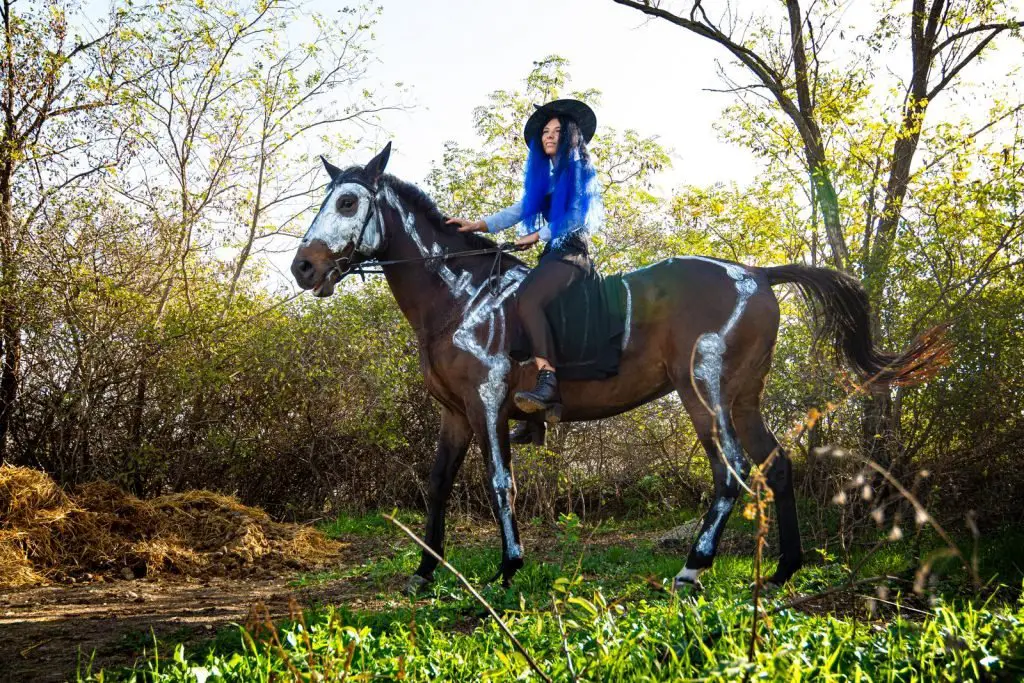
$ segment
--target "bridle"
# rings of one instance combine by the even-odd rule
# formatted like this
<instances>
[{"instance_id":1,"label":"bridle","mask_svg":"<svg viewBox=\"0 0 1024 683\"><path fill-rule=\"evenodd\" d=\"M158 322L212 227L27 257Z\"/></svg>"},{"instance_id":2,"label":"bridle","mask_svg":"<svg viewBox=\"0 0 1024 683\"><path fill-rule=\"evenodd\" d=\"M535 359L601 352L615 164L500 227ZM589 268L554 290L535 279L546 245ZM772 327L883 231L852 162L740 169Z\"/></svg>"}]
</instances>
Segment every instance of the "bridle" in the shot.
<instances>
[{"instance_id":1,"label":"bridle","mask_svg":"<svg viewBox=\"0 0 1024 683\"><path fill-rule=\"evenodd\" d=\"M377 190L376 183L372 186L357 178L348 178L347 182L361 186L368 191L371 201L359 233L348 258L345 269L341 271L342 276L349 274L352 268L360 265L351 263L352 256L359 253L365 237L366 230L374 216L381 214L379 203L379 194ZM382 223L378 220L378 230L382 243L377 250L384 250L387 246L387 238ZM336 267L338 267L338 261L335 261Z\"/></svg>"},{"instance_id":2,"label":"bridle","mask_svg":"<svg viewBox=\"0 0 1024 683\"><path fill-rule=\"evenodd\" d=\"M347 178L346 182L359 185L368 191L371 197L371 203L358 235L348 256L334 260L334 267L325 277L330 278L336 274L335 285L350 275L358 275L365 281L365 275L384 274L383 266L439 261L445 261L461 257L491 254L495 256L487 280L493 293L497 293L501 272L501 258L503 253L529 249L533 245L517 245L513 243L502 243L493 248L485 248L412 258L384 260L374 259L356 263L352 261L353 256L360 253L370 221L375 216L380 217L377 221L381 242L376 251L384 251L389 243L382 221L383 215L380 205L380 197L376 184L372 185L356 178Z\"/></svg>"}]
</instances>

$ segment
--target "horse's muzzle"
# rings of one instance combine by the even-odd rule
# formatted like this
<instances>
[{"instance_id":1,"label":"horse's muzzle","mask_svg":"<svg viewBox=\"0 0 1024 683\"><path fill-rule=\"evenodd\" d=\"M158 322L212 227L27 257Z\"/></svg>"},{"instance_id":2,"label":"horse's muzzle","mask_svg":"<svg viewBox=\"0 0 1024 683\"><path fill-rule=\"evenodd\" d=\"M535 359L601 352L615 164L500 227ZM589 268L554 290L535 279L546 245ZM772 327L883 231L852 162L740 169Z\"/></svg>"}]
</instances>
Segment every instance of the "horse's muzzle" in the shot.
<instances>
[{"instance_id":1,"label":"horse's muzzle","mask_svg":"<svg viewBox=\"0 0 1024 683\"><path fill-rule=\"evenodd\" d=\"M299 248L294 258L290 269L298 285L304 290L312 290L315 296L328 296L333 293L336 277L332 275L337 269L337 265L332 253L325 243L319 240L313 240L312 242Z\"/></svg>"}]
</instances>

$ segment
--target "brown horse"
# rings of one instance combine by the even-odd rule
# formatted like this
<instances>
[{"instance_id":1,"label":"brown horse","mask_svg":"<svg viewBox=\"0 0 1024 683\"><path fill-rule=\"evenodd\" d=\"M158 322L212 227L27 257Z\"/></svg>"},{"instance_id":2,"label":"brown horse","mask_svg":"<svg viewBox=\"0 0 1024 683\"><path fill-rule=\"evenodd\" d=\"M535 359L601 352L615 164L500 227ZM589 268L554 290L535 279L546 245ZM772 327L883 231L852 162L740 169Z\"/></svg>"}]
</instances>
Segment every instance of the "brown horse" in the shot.
<instances>
[{"instance_id":1,"label":"brown horse","mask_svg":"<svg viewBox=\"0 0 1024 683\"><path fill-rule=\"evenodd\" d=\"M780 313L772 285L795 282L813 302L836 349L860 377L882 384L903 383L919 379L935 367L942 350L941 333L929 334L898 356L880 353L871 340L868 300L858 281L835 271L798 265L759 268L706 257L670 258L625 275L626 325L619 375L599 381L565 381L561 386L563 421L593 420L618 414L676 390L711 461L716 494L676 585L698 585L697 575L712 564L722 530L741 491L740 481L748 472L748 458L757 464L772 459L766 476L776 504L781 559L771 581L781 585L801 566L801 549L790 461L762 417L760 403L776 340ZM495 261L493 241L450 228L432 200L416 187L384 174L391 144L365 166L341 170L324 161L331 179L322 206L300 245L291 267L298 284L318 296L330 296L338 279L360 262L377 259L400 308L416 333L427 390L441 405L441 425L436 460L430 475L425 543L443 554L446 504L473 435L485 457L492 505L502 534L503 550L499 574L506 585L524 562L513 504L508 420L526 418L512 403L514 392L534 385L536 366L511 362L508 354L514 317L514 292L528 269L511 256ZM409 586L414 590L430 582L438 562L425 551Z\"/></svg>"}]
</instances>

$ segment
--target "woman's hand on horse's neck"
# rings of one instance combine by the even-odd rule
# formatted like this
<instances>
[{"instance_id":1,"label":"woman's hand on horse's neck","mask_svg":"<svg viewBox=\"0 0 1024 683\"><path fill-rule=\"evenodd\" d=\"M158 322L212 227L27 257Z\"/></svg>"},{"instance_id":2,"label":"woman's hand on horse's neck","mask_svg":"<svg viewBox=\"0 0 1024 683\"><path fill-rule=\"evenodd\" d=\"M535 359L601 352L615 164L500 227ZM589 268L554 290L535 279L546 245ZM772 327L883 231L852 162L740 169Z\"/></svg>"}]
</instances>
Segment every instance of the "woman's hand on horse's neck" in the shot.
<instances>
[{"instance_id":1,"label":"woman's hand on horse's neck","mask_svg":"<svg viewBox=\"0 0 1024 683\"><path fill-rule=\"evenodd\" d=\"M454 224L459 226L458 229L459 232L484 232L488 231L488 227L484 220L480 220L472 221L459 218L450 218L445 222L450 225Z\"/></svg>"}]
</instances>

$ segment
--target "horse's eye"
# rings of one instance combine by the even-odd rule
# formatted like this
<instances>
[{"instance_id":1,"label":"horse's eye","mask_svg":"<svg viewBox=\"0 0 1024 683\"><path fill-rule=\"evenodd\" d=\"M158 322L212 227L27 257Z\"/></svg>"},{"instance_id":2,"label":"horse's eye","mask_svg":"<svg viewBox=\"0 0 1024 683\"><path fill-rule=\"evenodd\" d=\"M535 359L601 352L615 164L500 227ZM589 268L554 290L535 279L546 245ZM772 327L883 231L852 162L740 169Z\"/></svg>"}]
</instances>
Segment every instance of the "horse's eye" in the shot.
<instances>
[{"instance_id":1,"label":"horse's eye","mask_svg":"<svg viewBox=\"0 0 1024 683\"><path fill-rule=\"evenodd\" d=\"M339 199L337 205L338 210L344 212L350 212L354 210L357 204L357 200L351 196L344 196Z\"/></svg>"}]
</instances>

